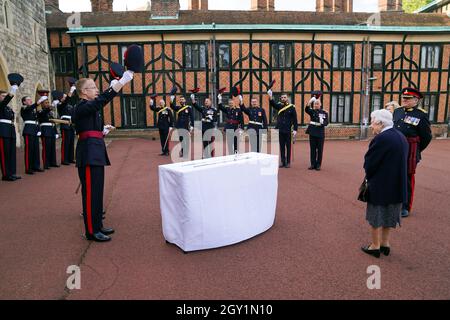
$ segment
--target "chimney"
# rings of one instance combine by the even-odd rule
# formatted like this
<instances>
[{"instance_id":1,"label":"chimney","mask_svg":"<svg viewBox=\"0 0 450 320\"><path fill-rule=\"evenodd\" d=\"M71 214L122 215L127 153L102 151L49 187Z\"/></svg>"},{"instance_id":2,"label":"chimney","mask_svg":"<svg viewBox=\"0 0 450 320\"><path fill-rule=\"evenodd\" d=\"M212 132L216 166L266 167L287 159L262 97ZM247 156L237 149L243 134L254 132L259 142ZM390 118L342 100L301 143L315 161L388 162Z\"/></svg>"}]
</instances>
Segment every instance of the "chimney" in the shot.
<instances>
[{"instance_id":1,"label":"chimney","mask_svg":"<svg viewBox=\"0 0 450 320\"><path fill-rule=\"evenodd\" d=\"M61 12L59 8L59 0L45 0L45 9L50 13L54 11L59 12Z\"/></svg>"},{"instance_id":2,"label":"chimney","mask_svg":"<svg viewBox=\"0 0 450 320\"><path fill-rule=\"evenodd\" d=\"M208 10L208 0L188 0L188 9L191 10Z\"/></svg>"},{"instance_id":3,"label":"chimney","mask_svg":"<svg viewBox=\"0 0 450 320\"><path fill-rule=\"evenodd\" d=\"M113 10L113 0L91 0L92 13L93 12L112 12Z\"/></svg>"},{"instance_id":4,"label":"chimney","mask_svg":"<svg viewBox=\"0 0 450 320\"><path fill-rule=\"evenodd\" d=\"M179 15L180 6L178 0L152 0L151 3L151 19L178 19Z\"/></svg>"},{"instance_id":5,"label":"chimney","mask_svg":"<svg viewBox=\"0 0 450 320\"><path fill-rule=\"evenodd\" d=\"M353 12L353 0L316 0L316 11L319 12Z\"/></svg>"},{"instance_id":6,"label":"chimney","mask_svg":"<svg viewBox=\"0 0 450 320\"><path fill-rule=\"evenodd\" d=\"M402 8L402 0L379 0L379 10L382 11L403 11Z\"/></svg>"},{"instance_id":7,"label":"chimney","mask_svg":"<svg viewBox=\"0 0 450 320\"><path fill-rule=\"evenodd\" d=\"M251 0L251 10L264 11L274 11L275 9L275 3L274 5L275 0Z\"/></svg>"}]
</instances>

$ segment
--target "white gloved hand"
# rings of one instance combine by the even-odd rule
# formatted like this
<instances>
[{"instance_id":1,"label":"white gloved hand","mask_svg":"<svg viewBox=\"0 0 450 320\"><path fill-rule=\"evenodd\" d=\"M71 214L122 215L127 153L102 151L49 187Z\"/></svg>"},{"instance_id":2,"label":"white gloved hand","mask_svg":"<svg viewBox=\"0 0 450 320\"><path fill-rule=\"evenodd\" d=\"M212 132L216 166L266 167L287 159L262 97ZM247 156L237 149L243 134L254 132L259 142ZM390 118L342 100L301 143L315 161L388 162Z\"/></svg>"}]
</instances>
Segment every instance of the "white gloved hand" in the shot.
<instances>
[{"instance_id":1,"label":"white gloved hand","mask_svg":"<svg viewBox=\"0 0 450 320\"><path fill-rule=\"evenodd\" d=\"M132 81L134 76L134 72L130 70L126 70L128 71L125 71L122 77L119 81L122 85L123 86Z\"/></svg>"},{"instance_id":2,"label":"white gloved hand","mask_svg":"<svg viewBox=\"0 0 450 320\"><path fill-rule=\"evenodd\" d=\"M169 97L171 98L170 99L172 103L174 102L175 98L175 96L173 95Z\"/></svg>"},{"instance_id":3,"label":"white gloved hand","mask_svg":"<svg viewBox=\"0 0 450 320\"><path fill-rule=\"evenodd\" d=\"M59 134L56 134L55 137L57 140L59 138Z\"/></svg>"},{"instance_id":4,"label":"white gloved hand","mask_svg":"<svg viewBox=\"0 0 450 320\"><path fill-rule=\"evenodd\" d=\"M173 127L169 127L169 131L173 130Z\"/></svg>"},{"instance_id":5,"label":"white gloved hand","mask_svg":"<svg viewBox=\"0 0 450 320\"><path fill-rule=\"evenodd\" d=\"M53 107L57 107L57 105L61 102L58 100L54 100L52 104Z\"/></svg>"},{"instance_id":6,"label":"white gloved hand","mask_svg":"<svg viewBox=\"0 0 450 320\"><path fill-rule=\"evenodd\" d=\"M219 94L218 97L218 103L221 104L222 104L222 94Z\"/></svg>"},{"instance_id":7,"label":"white gloved hand","mask_svg":"<svg viewBox=\"0 0 450 320\"><path fill-rule=\"evenodd\" d=\"M317 100L315 99L317 98L313 97L309 100L308 105L314 104L313 103Z\"/></svg>"},{"instance_id":8,"label":"white gloved hand","mask_svg":"<svg viewBox=\"0 0 450 320\"><path fill-rule=\"evenodd\" d=\"M19 87L16 85L12 85L10 89L10 93L11 95L15 95Z\"/></svg>"},{"instance_id":9,"label":"white gloved hand","mask_svg":"<svg viewBox=\"0 0 450 320\"><path fill-rule=\"evenodd\" d=\"M36 135L39 137L40 137L42 133L39 131L39 133L38 131Z\"/></svg>"},{"instance_id":10,"label":"white gloved hand","mask_svg":"<svg viewBox=\"0 0 450 320\"><path fill-rule=\"evenodd\" d=\"M192 131L193 133L194 127L191 126L189 130L192 134Z\"/></svg>"},{"instance_id":11,"label":"white gloved hand","mask_svg":"<svg viewBox=\"0 0 450 320\"><path fill-rule=\"evenodd\" d=\"M154 104L154 103L153 99L150 99L150 106L153 106Z\"/></svg>"},{"instance_id":12,"label":"white gloved hand","mask_svg":"<svg viewBox=\"0 0 450 320\"><path fill-rule=\"evenodd\" d=\"M272 100L273 97L273 93L271 89L270 88L267 92L267 93Z\"/></svg>"},{"instance_id":13,"label":"white gloved hand","mask_svg":"<svg viewBox=\"0 0 450 320\"><path fill-rule=\"evenodd\" d=\"M195 102L195 94L191 94L190 97L191 101L194 102Z\"/></svg>"},{"instance_id":14,"label":"white gloved hand","mask_svg":"<svg viewBox=\"0 0 450 320\"><path fill-rule=\"evenodd\" d=\"M239 95L239 98L240 104L243 104L243 96L241 95Z\"/></svg>"},{"instance_id":15,"label":"white gloved hand","mask_svg":"<svg viewBox=\"0 0 450 320\"><path fill-rule=\"evenodd\" d=\"M76 89L76 86L74 85L72 87L71 85L70 91L71 96L72 95Z\"/></svg>"},{"instance_id":16,"label":"white gloved hand","mask_svg":"<svg viewBox=\"0 0 450 320\"><path fill-rule=\"evenodd\" d=\"M119 84L119 80L113 79L110 84L110 87L114 87L115 85Z\"/></svg>"},{"instance_id":17,"label":"white gloved hand","mask_svg":"<svg viewBox=\"0 0 450 320\"><path fill-rule=\"evenodd\" d=\"M40 98L37 102L38 106L39 105L45 101L49 99L48 98L47 96L44 96Z\"/></svg>"},{"instance_id":18,"label":"white gloved hand","mask_svg":"<svg viewBox=\"0 0 450 320\"><path fill-rule=\"evenodd\" d=\"M298 132L294 130L293 132L293 136L296 137L297 133Z\"/></svg>"}]
</instances>

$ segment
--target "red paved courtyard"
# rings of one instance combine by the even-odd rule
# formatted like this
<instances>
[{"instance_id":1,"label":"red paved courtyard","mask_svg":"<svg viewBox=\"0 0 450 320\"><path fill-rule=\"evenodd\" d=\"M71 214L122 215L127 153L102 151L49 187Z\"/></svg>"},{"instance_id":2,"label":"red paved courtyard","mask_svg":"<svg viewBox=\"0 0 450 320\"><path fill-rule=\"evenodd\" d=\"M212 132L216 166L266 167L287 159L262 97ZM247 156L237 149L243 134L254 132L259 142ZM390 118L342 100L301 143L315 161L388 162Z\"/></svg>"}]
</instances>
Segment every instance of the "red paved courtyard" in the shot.
<instances>
[{"instance_id":1,"label":"red paved courtyard","mask_svg":"<svg viewBox=\"0 0 450 320\"><path fill-rule=\"evenodd\" d=\"M107 212L106 225L116 229L112 242L99 244L82 240L81 196L74 193L79 181L75 167L63 167L31 176L23 175L22 154L18 154L18 170L24 178L14 183L0 182L1 223L0 230L0 299L450 299L450 140L433 140L418 168L415 203L412 216L402 221L402 227L392 233L392 252L390 256L376 259L361 252L359 247L370 242L369 226L365 221L365 205L356 200L357 189L363 177L363 157L368 145L367 141L326 141L322 172L308 171L309 147L306 142L296 143L295 160L291 169L280 169L277 212L275 226L264 234L248 241L229 247L185 254L175 247L165 243L162 233L159 200L157 165L169 162L168 158L158 156L160 149L159 142L143 139L113 140L108 149L112 165L106 169L105 205ZM369 290L365 284L369 275L365 272L370 264L381 267L381 290ZM68 290L66 268L77 264L81 269L81 290ZM252 196L252 190L240 190L238 181L235 192L245 192Z\"/></svg>"}]
</instances>

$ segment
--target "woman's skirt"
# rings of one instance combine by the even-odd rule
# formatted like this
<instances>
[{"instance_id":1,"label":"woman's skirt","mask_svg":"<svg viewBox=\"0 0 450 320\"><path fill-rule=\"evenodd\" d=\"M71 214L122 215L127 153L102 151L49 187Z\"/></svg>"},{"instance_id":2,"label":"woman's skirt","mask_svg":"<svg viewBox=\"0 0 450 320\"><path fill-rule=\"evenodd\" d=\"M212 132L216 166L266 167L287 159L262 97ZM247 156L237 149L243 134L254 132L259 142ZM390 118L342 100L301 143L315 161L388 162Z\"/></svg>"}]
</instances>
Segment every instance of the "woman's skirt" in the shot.
<instances>
[{"instance_id":1,"label":"woman's skirt","mask_svg":"<svg viewBox=\"0 0 450 320\"><path fill-rule=\"evenodd\" d=\"M397 224L401 227L401 214L402 204L376 205L369 203L367 203L366 215L366 219L373 228L381 228L379 227L388 228L396 228Z\"/></svg>"}]
</instances>

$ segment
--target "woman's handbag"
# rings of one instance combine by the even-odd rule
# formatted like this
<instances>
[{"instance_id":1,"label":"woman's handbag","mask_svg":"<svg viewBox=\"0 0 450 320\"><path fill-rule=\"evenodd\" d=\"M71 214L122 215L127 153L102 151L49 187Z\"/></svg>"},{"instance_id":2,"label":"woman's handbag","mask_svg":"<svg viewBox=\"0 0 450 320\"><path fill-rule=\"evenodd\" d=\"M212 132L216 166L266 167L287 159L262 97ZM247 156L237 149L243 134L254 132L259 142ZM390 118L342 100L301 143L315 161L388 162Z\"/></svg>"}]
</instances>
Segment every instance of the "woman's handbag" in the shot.
<instances>
[{"instance_id":1,"label":"woman's handbag","mask_svg":"<svg viewBox=\"0 0 450 320\"><path fill-rule=\"evenodd\" d=\"M366 178L365 178L360 187L359 186L359 191L358 200L364 202L368 202L368 194L369 196L368 189L368 182Z\"/></svg>"}]
</instances>

